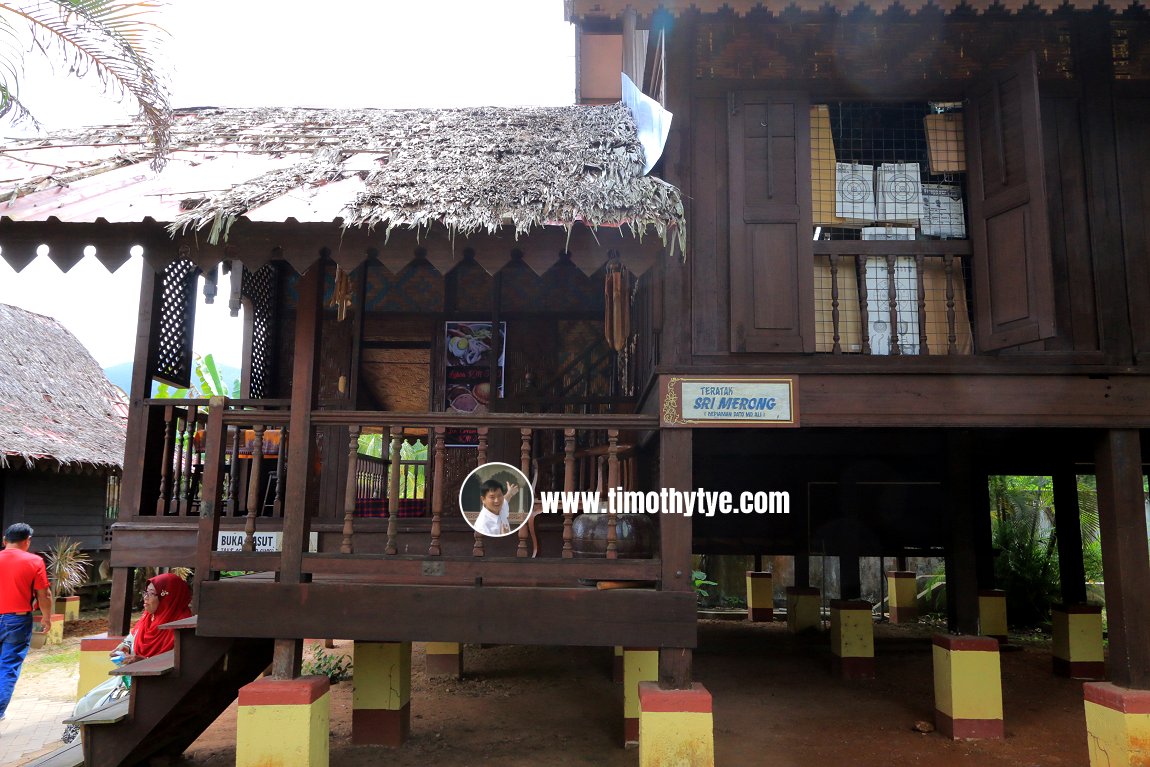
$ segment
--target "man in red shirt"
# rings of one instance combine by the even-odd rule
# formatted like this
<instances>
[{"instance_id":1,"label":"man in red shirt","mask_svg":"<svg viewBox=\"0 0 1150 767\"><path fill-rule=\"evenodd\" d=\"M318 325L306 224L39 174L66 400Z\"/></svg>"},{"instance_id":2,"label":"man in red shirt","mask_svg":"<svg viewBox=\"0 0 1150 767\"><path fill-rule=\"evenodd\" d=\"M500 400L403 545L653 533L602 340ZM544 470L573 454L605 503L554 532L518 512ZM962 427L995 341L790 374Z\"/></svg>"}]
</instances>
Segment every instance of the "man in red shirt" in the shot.
<instances>
[{"instance_id":1,"label":"man in red shirt","mask_svg":"<svg viewBox=\"0 0 1150 767\"><path fill-rule=\"evenodd\" d=\"M41 557L28 552L33 531L26 523L17 523L10 526L4 534L4 547L0 552L0 719L4 718L25 658L30 646L33 621L33 597L42 610L41 628L45 633L51 628L51 615L53 608L45 566Z\"/></svg>"}]
</instances>

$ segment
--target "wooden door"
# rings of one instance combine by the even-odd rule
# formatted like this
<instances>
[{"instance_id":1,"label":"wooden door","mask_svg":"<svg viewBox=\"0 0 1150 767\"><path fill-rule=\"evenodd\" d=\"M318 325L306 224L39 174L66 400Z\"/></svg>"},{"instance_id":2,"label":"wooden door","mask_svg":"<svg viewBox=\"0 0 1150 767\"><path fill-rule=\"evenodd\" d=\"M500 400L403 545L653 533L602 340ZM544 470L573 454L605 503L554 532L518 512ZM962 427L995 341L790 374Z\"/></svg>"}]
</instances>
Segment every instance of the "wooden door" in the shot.
<instances>
[{"instance_id":1,"label":"wooden door","mask_svg":"<svg viewBox=\"0 0 1150 767\"><path fill-rule=\"evenodd\" d=\"M993 74L971 89L965 111L969 177L968 193L972 243L972 269L978 346L980 351L996 350L1037 341L1055 336L1053 281L1036 64L1033 53L1013 67Z\"/></svg>"},{"instance_id":2,"label":"wooden door","mask_svg":"<svg viewBox=\"0 0 1150 767\"><path fill-rule=\"evenodd\" d=\"M735 93L729 102L730 247L731 348L733 352L814 352L813 255L811 241L810 139L809 104L805 94L785 93Z\"/></svg>"}]
</instances>

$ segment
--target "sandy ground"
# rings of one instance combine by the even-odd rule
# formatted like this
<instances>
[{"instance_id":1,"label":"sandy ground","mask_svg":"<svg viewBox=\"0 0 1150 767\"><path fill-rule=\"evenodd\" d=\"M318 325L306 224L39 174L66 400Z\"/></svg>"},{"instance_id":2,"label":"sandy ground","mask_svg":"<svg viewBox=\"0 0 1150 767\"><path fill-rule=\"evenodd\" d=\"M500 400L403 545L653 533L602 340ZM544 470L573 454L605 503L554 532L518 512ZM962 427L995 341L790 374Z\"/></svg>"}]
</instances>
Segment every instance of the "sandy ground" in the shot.
<instances>
[{"instance_id":1,"label":"sandy ground","mask_svg":"<svg viewBox=\"0 0 1150 767\"><path fill-rule=\"evenodd\" d=\"M929 626L898 627L881 624L876 628L879 678L872 681L841 681L831 675L827 638L793 638L782 625L702 621L694 674L715 696L716 764L725 766L766 765L785 767L928 765L935 767L1010 767L1087 766L1081 683L1052 677L1048 643L1027 643L1002 655L1007 737L1001 741L954 741L913 730L916 721L932 721L933 687ZM417 644L413 664L412 739L401 749L350 746L351 683L333 687L331 765L353 767L380 764L381 756L396 767L489 765L521 766L636 765L637 753L622 748L622 690L610 680L611 650L590 648L466 647L464 680L429 680L424 676L422 646ZM234 706L186 754L188 764L207 767L234 765ZM351 643L339 643L337 652L351 652Z\"/></svg>"},{"instance_id":2,"label":"sandy ground","mask_svg":"<svg viewBox=\"0 0 1150 767\"><path fill-rule=\"evenodd\" d=\"M877 680L844 682L831 675L827 636L791 637L782 623L762 624L712 620L700 622L694 674L714 695L716 764L726 767L761 765L784 767L927 765L934 767L1087 767L1086 742L1081 683L1052 676L1048 641L1020 641L1002 655L1007 737L1001 741L955 741L914 731L915 722L932 720L933 699L930 626L876 626ZM385 763L399 767L465 767L478 764L517 767L594 765L635 767L638 753L622 748L622 688L611 681L611 650L602 648L553 648L520 646L466 647L463 680L429 680L424 673L423 645L416 643L413 658L412 735L400 750L350 745L351 681L332 687L331 767L358 767ZM235 764L235 708L234 704L188 751L181 763L193 767L229 767ZM36 681L74 688L75 677L48 666ZM352 642L338 642L335 652L353 654ZM87 635L101 630L97 621L81 627Z\"/></svg>"}]
</instances>

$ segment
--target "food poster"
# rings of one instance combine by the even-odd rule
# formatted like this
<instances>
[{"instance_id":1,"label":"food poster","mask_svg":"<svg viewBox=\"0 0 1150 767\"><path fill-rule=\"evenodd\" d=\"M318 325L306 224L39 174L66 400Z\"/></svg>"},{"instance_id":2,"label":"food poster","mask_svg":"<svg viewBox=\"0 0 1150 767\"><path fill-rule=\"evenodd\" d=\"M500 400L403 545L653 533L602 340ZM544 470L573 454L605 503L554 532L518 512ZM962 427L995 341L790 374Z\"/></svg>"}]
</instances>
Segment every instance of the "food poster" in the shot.
<instances>
[{"instance_id":1,"label":"food poster","mask_svg":"<svg viewBox=\"0 0 1150 767\"><path fill-rule=\"evenodd\" d=\"M494 342L491 322L466 322L448 321L445 332L445 412L467 415L488 412L491 399L490 353ZM447 428L445 445L455 447L478 447L477 429ZM500 350L497 362L499 387L494 396L499 397L503 395L504 367L506 344L506 323L500 323Z\"/></svg>"}]
</instances>

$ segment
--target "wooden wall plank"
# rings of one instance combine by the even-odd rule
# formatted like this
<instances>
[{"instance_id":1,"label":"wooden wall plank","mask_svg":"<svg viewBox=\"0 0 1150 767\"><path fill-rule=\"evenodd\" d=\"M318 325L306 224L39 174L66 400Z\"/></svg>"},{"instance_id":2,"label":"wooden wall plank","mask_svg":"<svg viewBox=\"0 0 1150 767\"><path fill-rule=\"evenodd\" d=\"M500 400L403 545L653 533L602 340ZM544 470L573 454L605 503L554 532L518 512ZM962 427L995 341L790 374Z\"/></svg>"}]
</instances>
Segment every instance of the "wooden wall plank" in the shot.
<instances>
[{"instance_id":1,"label":"wooden wall plank","mask_svg":"<svg viewBox=\"0 0 1150 767\"><path fill-rule=\"evenodd\" d=\"M693 106L696 121L691 150L692 183L696 189L708 190L692 200L690 225L693 321L693 353L699 355L728 353L730 346L730 334L728 326L730 308L729 267L729 179L727 163L728 143L726 126L727 100L722 98L695 99Z\"/></svg>"}]
</instances>

